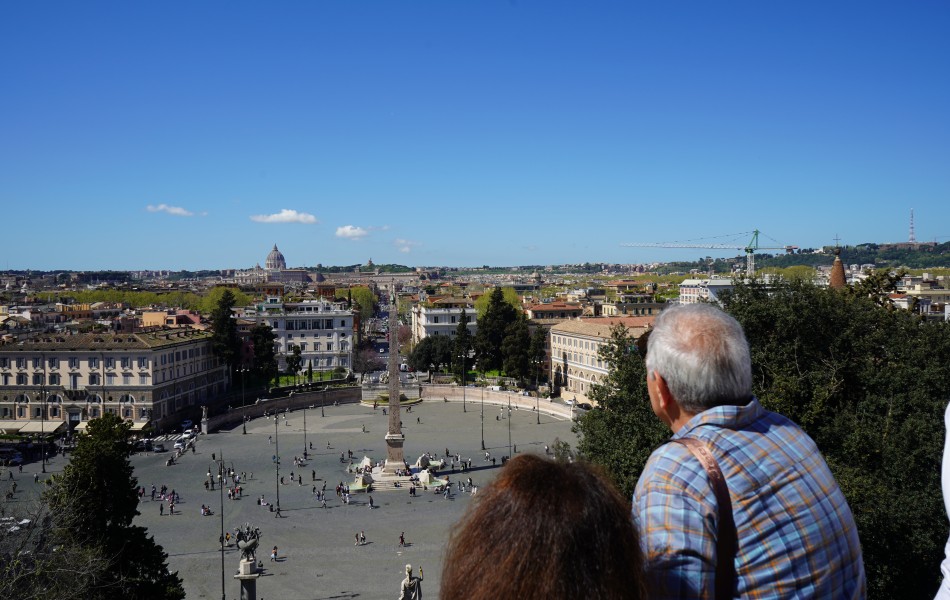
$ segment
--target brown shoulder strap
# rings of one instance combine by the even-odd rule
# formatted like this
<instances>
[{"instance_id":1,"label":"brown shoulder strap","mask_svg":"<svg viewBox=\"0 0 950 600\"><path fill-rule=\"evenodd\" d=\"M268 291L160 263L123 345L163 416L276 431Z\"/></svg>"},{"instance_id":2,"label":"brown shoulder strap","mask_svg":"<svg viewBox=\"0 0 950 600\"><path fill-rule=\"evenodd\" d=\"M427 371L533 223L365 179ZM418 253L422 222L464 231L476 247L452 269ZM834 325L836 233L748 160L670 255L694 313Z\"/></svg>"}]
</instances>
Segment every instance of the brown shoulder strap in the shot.
<instances>
[{"instance_id":1,"label":"brown shoulder strap","mask_svg":"<svg viewBox=\"0 0 950 600\"><path fill-rule=\"evenodd\" d=\"M694 438L681 438L670 441L683 445L697 458L706 471L717 501L719 515L717 537L717 555L715 593L717 600L732 599L736 584L735 559L737 552L737 533L734 521L731 501L727 484L716 460L705 444Z\"/></svg>"}]
</instances>

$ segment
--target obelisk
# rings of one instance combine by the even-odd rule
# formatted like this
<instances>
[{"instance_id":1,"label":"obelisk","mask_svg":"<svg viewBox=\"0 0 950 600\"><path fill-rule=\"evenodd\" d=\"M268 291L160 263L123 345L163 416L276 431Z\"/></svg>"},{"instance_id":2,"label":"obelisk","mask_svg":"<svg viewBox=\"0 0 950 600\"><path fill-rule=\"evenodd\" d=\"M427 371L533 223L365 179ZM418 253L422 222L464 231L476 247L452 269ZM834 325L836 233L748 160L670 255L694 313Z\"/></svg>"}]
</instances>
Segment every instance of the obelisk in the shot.
<instances>
[{"instance_id":1,"label":"obelisk","mask_svg":"<svg viewBox=\"0 0 950 600\"><path fill-rule=\"evenodd\" d=\"M404 452L403 447L405 438L401 431L399 360L399 329L397 298L394 280L391 280L389 310L389 359L388 363L389 381L389 395L388 404L389 411L388 432L385 438L387 449L387 457L384 471L391 474L405 468Z\"/></svg>"}]
</instances>

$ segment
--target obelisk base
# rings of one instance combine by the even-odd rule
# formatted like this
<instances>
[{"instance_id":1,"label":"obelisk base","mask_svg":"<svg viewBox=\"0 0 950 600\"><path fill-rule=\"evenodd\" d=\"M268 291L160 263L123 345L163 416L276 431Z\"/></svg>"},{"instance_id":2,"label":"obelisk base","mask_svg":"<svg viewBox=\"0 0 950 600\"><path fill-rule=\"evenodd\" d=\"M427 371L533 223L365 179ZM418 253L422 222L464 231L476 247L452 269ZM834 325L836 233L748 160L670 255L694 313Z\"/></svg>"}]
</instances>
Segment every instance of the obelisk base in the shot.
<instances>
[{"instance_id":1,"label":"obelisk base","mask_svg":"<svg viewBox=\"0 0 950 600\"><path fill-rule=\"evenodd\" d=\"M395 474L396 470L405 470L405 463L403 445L406 438L400 433L396 434L390 433L385 436L387 448L387 455L383 472L391 474Z\"/></svg>"}]
</instances>

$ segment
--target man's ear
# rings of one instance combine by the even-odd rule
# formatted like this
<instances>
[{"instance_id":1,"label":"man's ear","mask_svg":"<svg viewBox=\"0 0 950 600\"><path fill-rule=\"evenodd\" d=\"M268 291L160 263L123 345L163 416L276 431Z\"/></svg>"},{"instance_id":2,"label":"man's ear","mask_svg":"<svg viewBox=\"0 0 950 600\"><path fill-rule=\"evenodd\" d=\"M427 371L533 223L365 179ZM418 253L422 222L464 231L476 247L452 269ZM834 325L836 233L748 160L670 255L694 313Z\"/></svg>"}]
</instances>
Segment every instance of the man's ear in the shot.
<instances>
[{"instance_id":1,"label":"man's ear","mask_svg":"<svg viewBox=\"0 0 950 600\"><path fill-rule=\"evenodd\" d=\"M651 371L651 375L654 379L653 383L654 385L660 410L663 415L663 420L670 424L678 420L681 415L681 411L677 401L673 396L663 376L655 371Z\"/></svg>"}]
</instances>

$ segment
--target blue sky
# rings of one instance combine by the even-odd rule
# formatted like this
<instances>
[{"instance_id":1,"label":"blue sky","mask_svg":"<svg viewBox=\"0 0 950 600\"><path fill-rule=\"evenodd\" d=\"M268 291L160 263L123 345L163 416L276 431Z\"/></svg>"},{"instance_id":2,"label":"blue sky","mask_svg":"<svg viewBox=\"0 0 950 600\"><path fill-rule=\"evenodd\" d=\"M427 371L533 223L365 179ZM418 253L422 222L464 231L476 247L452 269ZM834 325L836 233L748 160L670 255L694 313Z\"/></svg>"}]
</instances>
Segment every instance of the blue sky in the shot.
<instances>
[{"instance_id":1,"label":"blue sky","mask_svg":"<svg viewBox=\"0 0 950 600\"><path fill-rule=\"evenodd\" d=\"M822 246L840 236L842 243L906 241L912 207L918 240L948 241L950 231L950 5L946 2L511 2L0 2L0 194L2 221L0 269L159 269L245 268L262 261L275 242L293 266L396 262L409 265L501 265L694 259L713 252L621 247L624 242L747 240L753 228L763 231L762 245Z\"/></svg>"}]
</instances>

